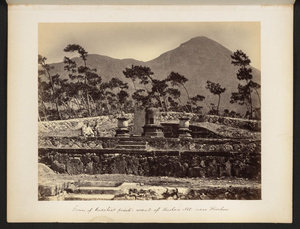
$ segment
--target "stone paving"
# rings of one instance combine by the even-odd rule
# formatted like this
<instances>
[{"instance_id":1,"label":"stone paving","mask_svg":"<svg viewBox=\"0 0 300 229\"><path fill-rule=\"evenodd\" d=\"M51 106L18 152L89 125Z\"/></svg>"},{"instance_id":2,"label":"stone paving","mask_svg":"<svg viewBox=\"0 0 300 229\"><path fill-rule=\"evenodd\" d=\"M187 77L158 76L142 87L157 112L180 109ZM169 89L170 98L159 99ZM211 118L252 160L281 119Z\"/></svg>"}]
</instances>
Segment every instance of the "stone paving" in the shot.
<instances>
[{"instance_id":1,"label":"stone paving","mask_svg":"<svg viewBox=\"0 0 300 229\"><path fill-rule=\"evenodd\" d=\"M80 175L72 176L64 174L56 174L44 165L40 163L39 168L39 200L128 200L173 200L196 199L202 200L223 199L238 199L242 200L251 199L261 199L261 187L260 182L256 180L238 179L202 179L198 178L194 179L188 178L154 177L148 177L129 175L112 174L98 175Z\"/></svg>"}]
</instances>

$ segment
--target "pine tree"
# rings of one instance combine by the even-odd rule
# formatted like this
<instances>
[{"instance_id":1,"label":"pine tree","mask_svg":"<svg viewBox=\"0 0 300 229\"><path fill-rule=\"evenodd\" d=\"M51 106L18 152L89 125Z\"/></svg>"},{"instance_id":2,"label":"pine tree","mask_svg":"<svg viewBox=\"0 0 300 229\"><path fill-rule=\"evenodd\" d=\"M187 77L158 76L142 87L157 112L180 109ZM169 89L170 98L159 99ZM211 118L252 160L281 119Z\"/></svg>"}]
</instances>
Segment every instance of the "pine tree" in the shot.
<instances>
[{"instance_id":1,"label":"pine tree","mask_svg":"<svg viewBox=\"0 0 300 229\"><path fill-rule=\"evenodd\" d=\"M212 94L217 95L218 95L218 102L216 114L219 115L219 108L221 96L221 94L225 92L226 90L226 88L222 88L220 84L209 81L207 81L207 83L206 87Z\"/></svg>"}]
</instances>

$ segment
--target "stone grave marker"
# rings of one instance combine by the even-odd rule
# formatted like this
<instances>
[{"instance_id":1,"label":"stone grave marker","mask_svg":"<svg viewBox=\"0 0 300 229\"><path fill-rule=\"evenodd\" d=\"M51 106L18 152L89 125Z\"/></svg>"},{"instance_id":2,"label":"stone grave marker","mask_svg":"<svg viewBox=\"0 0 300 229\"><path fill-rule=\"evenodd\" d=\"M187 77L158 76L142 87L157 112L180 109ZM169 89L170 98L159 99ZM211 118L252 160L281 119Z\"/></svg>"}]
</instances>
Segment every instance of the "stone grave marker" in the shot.
<instances>
[{"instance_id":1,"label":"stone grave marker","mask_svg":"<svg viewBox=\"0 0 300 229\"><path fill-rule=\"evenodd\" d=\"M141 136L143 132L143 127L145 124L145 112L144 108L136 106L134 110L134 122L133 135L136 136Z\"/></svg>"}]
</instances>

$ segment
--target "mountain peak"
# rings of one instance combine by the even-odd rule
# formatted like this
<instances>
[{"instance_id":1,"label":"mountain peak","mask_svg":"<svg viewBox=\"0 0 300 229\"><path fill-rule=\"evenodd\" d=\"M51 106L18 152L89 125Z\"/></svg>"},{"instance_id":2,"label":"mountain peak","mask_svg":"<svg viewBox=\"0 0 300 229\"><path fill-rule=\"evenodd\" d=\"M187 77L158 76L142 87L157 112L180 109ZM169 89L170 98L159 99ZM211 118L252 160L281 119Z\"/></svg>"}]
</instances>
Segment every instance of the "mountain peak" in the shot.
<instances>
[{"instance_id":1,"label":"mountain peak","mask_svg":"<svg viewBox=\"0 0 300 229\"><path fill-rule=\"evenodd\" d=\"M197 36L192 38L188 41L193 41L196 40L194 41L201 40L212 40L204 36Z\"/></svg>"},{"instance_id":2,"label":"mountain peak","mask_svg":"<svg viewBox=\"0 0 300 229\"><path fill-rule=\"evenodd\" d=\"M204 36L198 36L193 38L192 38L186 42L185 42L180 45L197 45L208 42L216 42Z\"/></svg>"}]
</instances>

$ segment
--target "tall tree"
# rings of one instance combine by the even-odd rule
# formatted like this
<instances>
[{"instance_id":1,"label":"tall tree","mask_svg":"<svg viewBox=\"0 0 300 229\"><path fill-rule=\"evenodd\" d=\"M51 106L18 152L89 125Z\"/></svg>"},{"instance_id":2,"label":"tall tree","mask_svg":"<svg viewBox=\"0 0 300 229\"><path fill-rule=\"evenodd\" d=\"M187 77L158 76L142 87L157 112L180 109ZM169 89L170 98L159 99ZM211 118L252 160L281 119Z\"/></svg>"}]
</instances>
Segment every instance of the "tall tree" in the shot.
<instances>
[{"instance_id":1,"label":"tall tree","mask_svg":"<svg viewBox=\"0 0 300 229\"><path fill-rule=\"evenodd\" d=\"M170 82L172 86L180 86L184 89L186 93L188 98L188 101L191 105L191 101L189 93L185 85L185 83L189 80L186 77L176 72L174 72L172 71L167 78L168 79L166 80Z\"/></svg>"},{"instance_id":2,"label":"tall tree","mask_svg":"<svg viewBox=\"0 0 300 229\"><path fill-rule=\"evenodd\" d=\"M127 100L127 99L129 96L129 94L123 89L122 88L118 94L117 93L118 99L118 100L121 106L121 110L124 111L124 105L126 104Z\"/></svg>"},{"instance_id":3,"label":"tall tree","mask_svg":"<svg viewBox=\"0 0 300 229\"><path fill-rule=\"evenodd\" d=\"M166 80L161 80L153 79L152 84L153 82L152 92L151 90L150 96L152 96L156 97L156 93L160 99L160 103L163 104L163 109L166 111L168 111L168 102L166 96L167 96L167 92L166 91L168 87L168 83L167 85ZM163 98L163 102L162 100Z\"/></svg>"},{"instance_id":4,"label":"tall tree","mask_svg":"<svg viewBox=\"0 0 300 229\"><path fill-rule=\"evenodd\" d=\"M99 83L100 85L102 80L101 77L96 73L97 69L92 69L87 66L87 62L88 52L86 52L84 48L77 44L70 44L63 50L66 52L71 52L69 53L77 52L83 63L83 65L77 66L77 63L73 60L68 57L64 57L65 70L69 71L70 72L69 76L71 80L76 80L76 85L78 90L82 90L84 94L85 98L83 101L86 105L86 107L89 116L92 116L92 112L91 101L93 93L98 87L99 90Z\"/></svg>"},{"instance_id":5,"label":"tall tree","mask_svg":"<svg viewBox=\"0 0 300 229\"><path fill-rule=\"evenodd\" d=\"M52 102L50 98L51 98L51 94L50 92L51 88L50 83L48 83L42 80L41 76L39 74L38 79L38 102L39 118L40 122L42 120L41 115L42 113L43 115L43 119L44 121L48 121L47 109L45 103L46 102Z\"/></svg>"},{"instance_id":6,"label":"tall tree","mask_svg":"<svg viewBox=\"0 0 300 229\"><path fill-rule=\"evenodd\" d=\"M126 78L130 78L131 79L133 83L138 79L142 85L144 85L146 92L147 90L148 96L145 96L141 94L145 93L139 89L136 89L135 95L134 98L136 100L143 101L144 104L149 104L149 102L152 98L156 98L159 102L160 105L162 109L166 110L164 105L162 99L161 91L162 83L158 80L153 79L153 74L154 74L149 67L143 66L132 65L132 67L130 68L126 68L123 72ZM152 87L150 91L146 86L150 84ZM146 100L150 100L147 103Z\"/></svg>"},{"instance_id":7,"label":"tall tree","mask_svg":"<svg viewBox=\"0 0 300 229\"><path fill-rule=\"evenodd\" d=\"M194 108L198 111L202 109L202 106L198 106L198 102L202 102L205 98L206 97L201 95L197 95L195 96L190 99L191 103L191 107L192 111L194 111L193 108Z\"/></svg>"},{"instance_id":8,"label":"tall tree","mask_svg":"<svg viewBox=\"0 0 300 229\"><path fill-rule=\"evenodd\" d=\"M254 118L253 117L253 108L252 89L255 89L258 95L259 96L257 89L261 88L260 87L260 85L252 81L253 76L252 75L252 70L250 66L251 61L247 55L242 51L241 50L237 50L237 51L232 54L234 55L231 55L232 61L231 63L235 66L236 66L240 67L236 75L238 80L243 81L246 83L244 84L239 84L238 87L238 92L236 92L232 93L231 101L229 102L233 103L237 103L242 105L245 104L247 108L247 115L248 113L250 119ZM259 101L260 101L260 97L259 97Z\"/></svg>"},{"instance_id":9,"label":"tall tree","mask_svg":"<svg viewBox=\"0 0 300 229\"><path fill-rule=\"evenodd\" d=\"M253 117L250 115L251 107L251 99L249 91L249 84L245 85L243 85L239 84L237 89L239 90L237 92L233 92L231 98L230 103L237 103L240 105L245 105L247 109L246 115L244 116L248 116L251 118Z\"/></svg>"},{"instance_id":10,"label":"tall tree","mask_svg":"<svg viewBox=\"0 0 300 229\"><path fill-rule=\"evenodd\" d=\"M217 110L216 112L218 116L219 114L219 106L220 104L221 94L225 92L226 90L226 88L222 88L220 84L209 81L207 81L207 83L206 87L212 94L217 95L218 95L218 100Z\"/></svg>"},{"instance_id":11,"label":"tall tree","mask_svg":"<svg viewBox=\"0 0 300 229\"><path fill-rule=\"evenodd\" d=\"M137 67L139 66L136 66L132 65L131 68L125 68L125 71L123 71L124 76L132 81L133 86L135 90L136 93L137 89L135 83L136 79L138 78L137 71Z\"/></svg>"},{"instance_id":12,"label":"tall tree","mask_svg":"<svg viewBox=\"0 0 300 229\"><path fill-rule=\"evenodd\" d=\"M258 91L261 87L261 85L251 80L249 83L250 85L249 86L254 89L257 95L260 106L261 104L260 96L258 92Z\"/></svg>"},{"instance_id":13,"label":"tall tree","mask_svg":"<svg viewBox=\"0 0 300 229\"><path fill-rule=\"evenodd\" d=\"M60 81L59 80L59 74L53 75L50 74L50 70L54 68L53 67L46 63L47 58L40 55L38 55L38 64L39 64L41 68L38 72L39 77L40 76L44 75L48 78L49 84L48 90L49 89L51 88L51 93L49 94L51 97L56 106L56 110L59 118L61 120L62 118L61 113L59 109L59 104L58 99L59 93L57 93L57 91L55 87L56 84L57 86ZM45 91L45 84L43 88ZM42 89L41 87L40 89Z\"/></svg>"},{"instance_id":14,"label":"tall tree","mask_svg":"<svg viewBox=\"0 0 300 229\"><path fill-rule=\"evenodd\" d=\"M168 100L171 106L171 110L172 109L175 111L179 109L181 109L182 113L184 111L184 107L182 101L181 103L180 95L181 97L181 93L178 89L174 88L168 88L166 91L167 97L168 95ZM175 100L178 100L179 103L175 102ZM180 107L179 105L180 103Z\"/></svg>"},{"instance_id":15,"label":"tall tree","mask_svg":"<svg viewBox=\"0 0 300 229\"><path fill-rule=\"evenodd\" d=\"M146 91L147 90L142 89L138 89L137 91L132 94L132 98L136 101L137 104L141 106L146 107L150 105L151 105L151 99L149 95Z\"/></svg>"},{"instance_id":16,"label":"tall tree","mask_svg":"<svg viewBox=\"0 0 300 229\"><path fill-rule=\"evenodd\" d=\"M103 88L105 89L109 89L110 91L110 93L106 92L105 95L110 97L111 102L114 101L115 103L119 103L119 105L121 109L122 110L126 101L129 96L129 95L126 91L128 88L128 84L117 78L112 78L109 82L103 83ZM117 104L115 104L115 107L117 107ZM112 99L114 98L115 100Z\"/></svg>"}]
</instances>

